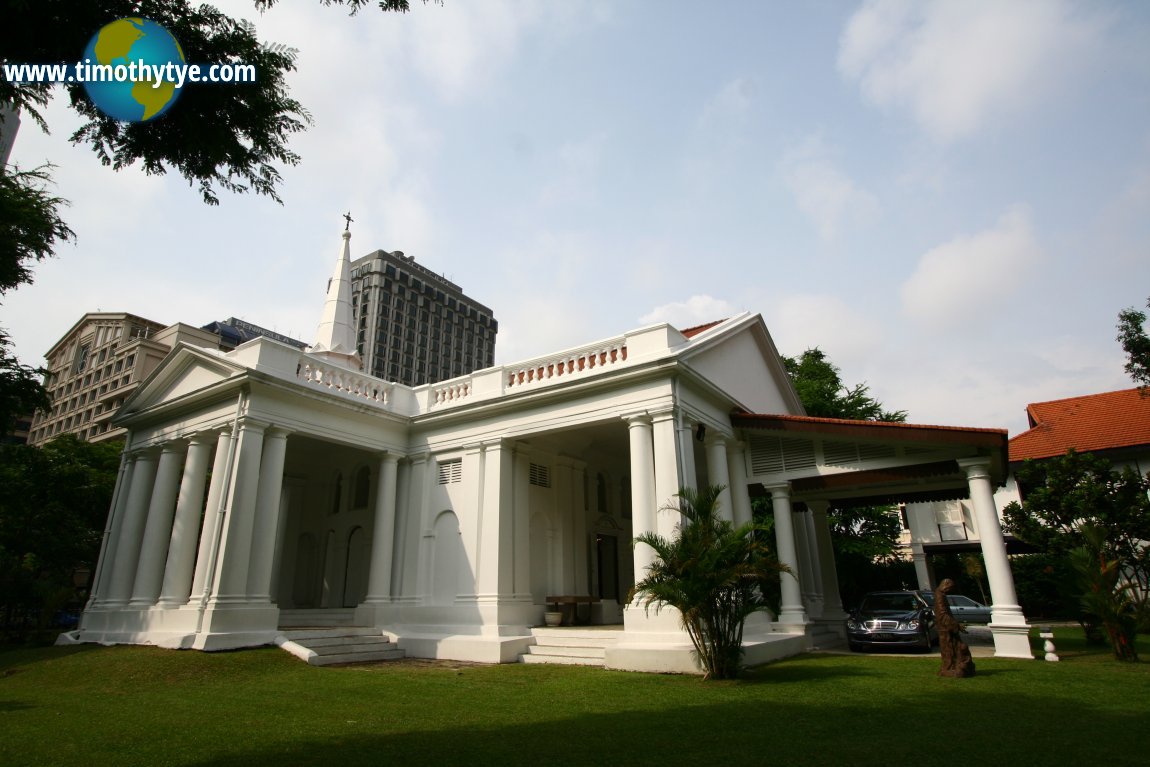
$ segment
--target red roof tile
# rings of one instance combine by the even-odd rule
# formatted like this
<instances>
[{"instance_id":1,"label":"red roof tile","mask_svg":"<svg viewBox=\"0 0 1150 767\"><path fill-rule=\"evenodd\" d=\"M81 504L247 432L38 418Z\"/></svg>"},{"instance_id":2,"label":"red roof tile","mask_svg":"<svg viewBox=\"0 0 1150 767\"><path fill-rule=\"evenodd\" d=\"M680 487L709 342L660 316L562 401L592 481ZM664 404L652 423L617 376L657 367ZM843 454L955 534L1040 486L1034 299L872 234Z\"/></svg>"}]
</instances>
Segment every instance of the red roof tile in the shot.
<instances>
[{"instance_id":1,"label":"red roof tile","mask_svg":"<svg viewBox=\"0 0 1150 767\"><path fill-rule=\"evenodd\" d=\"M1026 407L1032 428L1012 438L1009 443L1010 461L1051 457L1061 455L1071 448L1081 452L1150 445L1150 395L1142 396L1138 388L1130 389L1031 404Z\"/></svg>"},{"instance_id":2,"label":"red roof tile","mask_svg":"<svg viewBox=\"0 0 1150 767\"><path fill-rule=\"evenodd\" d=\"M726 321L726 317L725 319L718 320L688 328L679 330L682 335L687 338L691 338L708 330Z\"/></svg>"}]
</instances>

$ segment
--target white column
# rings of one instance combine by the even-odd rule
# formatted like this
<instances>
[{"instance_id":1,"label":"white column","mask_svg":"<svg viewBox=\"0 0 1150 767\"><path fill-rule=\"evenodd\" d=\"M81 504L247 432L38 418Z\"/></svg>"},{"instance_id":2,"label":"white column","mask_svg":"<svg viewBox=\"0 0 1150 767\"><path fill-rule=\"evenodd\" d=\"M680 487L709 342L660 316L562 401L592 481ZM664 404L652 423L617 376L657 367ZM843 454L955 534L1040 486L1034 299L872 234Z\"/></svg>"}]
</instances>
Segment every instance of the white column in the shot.
<instances>
[{"instance_id":1,"label":"white column","mask_svg":"<svg viewBox=\"0 0 1150 767\"><path fill-rule=\"evenodd\" d=\"M513 587L513 561L511 555L513 537L511 513L513 474L513 451L499 440L484 445L481 463L483 467L479 528L479 547L476 566L476 591L479 602L492 602L511 592Z\"/></svg>"},{"instance_id":2,"label":"white column","mask_svg":"<svg viewBox=\"0 0 1150 767\"><path fill-rule=\"evenodd\" d=\"M137 455L124 515L124 520L117 543L107 598L104 602L107 606L122 606L128 602L133 588L140 551L140 547L156 473L157 453L150 450Z\"/></svg>"},{"instance_id":3,"label":"white column","mask_svg":"<svg viewBox=\"0 0 1150 767\"><path fill-rule=\"evenodd\" d=\"M829 504L825 501L808 501L807 505L811 512L813 532L818 561L818 566L822 584L823 608L822 619L827 620L845 619L845 611L843 610L837 570L827 514Z\"/></svg>"},{"instance_id":4,"label":"white column","mask_svg":"<svg viewBox=\"0 0 1150 767\"><path fill-rule=\"evenodd\" d=\"M822 582L814 532L812 514L804 513L792 518L796 534L796 546L802 570L799 587L803 589L806 609L811 618L822 618L823 601Z\"/></svg>"},{"instance_id":5,"label":"white column","mask_svg":"<svg viewBox=\"0 0 1150 767\"><path fill-rule=\"evenodd\" d=\"M269 603L276 543L281 522L283 477L286 454L286 444L290 431L275 427L267 430L264 436L253 527L251 552L248 577L247 593L253 601Z\"/></svg>"},{"instance_id":6,"label":"white column","mask_svg":"<svg viewBox=\"0 0 1150 767\"><path fill-rule=\"evenodd\" d=\"M412 523L410 517L410 496L412 464L410 460L402 460L397 468L396 485L396 542L393 548L394 552L391 581L393 594L402 600L411 597L414 584L405 579L406 560L415 557L415 553L408 554L412 547Z\"/></svg>"},{"instance_id":7,"label":"white column","mask_svg":"<svg viewBox=\"0 0 1150 767\"><path fill-rule=\"evenodd\" d=\"M644 414L628 417L632 504L634 537L656 531L655 475L651 423L648 417ZM646 577L648 567L654 562L654 550L645 544L635 542L633 555L636 581Z\"/></svg>"},{"instance_id":8,"label":"white column","mask_svg":"<svg viewBox=\"0 0 1150 767\"><path fill-rule=\"evenodd\" d=\"M585 491L585 478L586 466L581 462L574 462L572 474L572 502L573 520L572 531L574 550L574 594L590 594L590 586L588 580L590 560Z\"/></svg>"},{"instance_id":9,"label":"white column","mask_svg":"<svg viewBox=\"0 0 1150 767\"><path fill-rule=\"evenodd\" d=\"M139 557L130 606L136 607L149 607L154 605L160 593L168 548L170 543L175 506L187 443L173 441L165 444L160 457Z\"/></svg>"},{"instance_id":10,"label":"white column","mask_svg":"<svg viewBox=\"0 0 1150 767\"><path fill-rule=\"evenodd\" d=\"M730 480L730 492L734 525L739 526L752 522L753 514L748 489L745 459L745 448L744 443L732 440L727 442L727 461Z\"/></svg>"},{"instance_id":11,"label":"white column","mask_svg":"<svg viewBox=\"0 0 1150 767\"><path fill-rule=\"evenodd\" d=\"M530 486L529 482L530 456L524 446L518 446L515 452L513 520L513 592L516 599L531 601L530 569Z\"/></svg>"},{"instance_id":12,"label":"white column","mask_svg":"<svg viewBox=\"0 0 1150 767\"><path fill-rule=\"evenodd\" d=\"M163 583L158 604L163 607L176 607L187 603L190 593L198 535L200 531L207 469L212 448L211 435L196 435L190 439L183 475L181 481L171 534Z\"/></svg>"},{"instance_id":13,"label":"white column","mask_svg":"<svg viewBox=\"0 0 1150 767\"><path fill-rule=\"evenodd\" d=\"M680 486L695 488L697 483L697 472L694 453L695 431L695 424L683 417L681 411L676 426L676 433L681 471Z\"/></svg>"},{"instance_id":14,"label":"white column","mask_svg":"<svg viewBox=\"0 0 1150 767\"><path fill-rule=\"evenodd\" d=\"M572 489L571 485L572 467L569 459L561 457L555 461L554 484L555 511L559 529L559 545L556 549L557 553L555 564L560 574L556 593L570 594L579 593L574 590L575 544L573 533L575 511L572 506Z\"/></svg>"},{"instance_id":15,"label":"white column","mask_svg":"<svg viewBox=\"0 0 1150 767\"><path fill-rule=\"evenodd\" d=\"M396 488L398 456L392 453L385 453L379 457L373 529L372 556L369 577L368 594L364 602L376 604L389 602L391 598L391 583L395 538Z\"/></svg>"},{"instance_id":16,"label":"white column","mask_svg":"<svg viewBox=\"0 0 1150 767\"><path fill-rule=\"evenodd\" d=\"M724 488L718 497L719 517L734 523L734 513L730 483L730 475L727 458L727 439L722 435L714 435L707 438L706 449L708 484L713 485L722 485Z\"/></svg>"},{"instance_id":17,"label":"white column","mask_svg":"<svg viewBox=\"0 0 1150 767\"><path fill-rule=\"evenodd\" d=\"M778 621L785 624L804 624L809 621L803 606L798 578L799 568L793 525L789 486L784 484L767 487L771 493L775 525L776 541L779 561L790 568L793 574L780 573L781 593L781 603Z\"/></svg>"},{"instance_id":18,"label":"white column","mask_svg":"<svg viewBox=\"0 0 1150 767\"><path fill-rule=\"evenodd\" d=\"M918 588L924 590L933 590L929 569L924 548L921 542L912 541L911 546L912 558L918 583Z\"/></svg>"},{"instance_id":19,"label":"white column","mask_svg":"<svg viewBox=\"0 0 1150 767\"><path fill-rule=\"evenodd\" d=\"M413 456L410 481L409 504L410 521L416 528L416 539L415 561L407 561L405 578L416 584L415 592L421 600L427 600L431 593L434 532L428 502L429 489L435 473L435 460L428 454ZM509 552L506 564L511 565Z\"/></svg>"},{"instance_id":20,"label":"white column","mask_svg":"<svg viewBox=\"0 0 1150 767\"><path fill-rule=\"evenodd\" d=\"M659 413L652 414L652 433L655 482L656 528L661 535L668 538L673 537L681 520L681 515L678 511L679 500L676 496L683 485L679 472L679 447L676 429L676 416L674 410L669 409Z\"/></svg>"},{"instance_id":21,"label":"white column","mask_svg":"<svg viewBox=\"0 0 1150 767\"><path fill-rule=\"evenodd\" d=\"M106 526L104 549L101 556L96 579L93 586L89 607L101 607L106 600L117 558L117 551L123 526L123 521L132 482L136 456L125 451L121 455L121 466Z\"/></svg>"},{"instance_id":22,"label":"white column","mask_svg":"<svg viewBox=\"0 0 1150 767\"><path fill-rule=\"evenodd\" d=\"M994 501L989 471L989 458L958 459L958 464L966 473L975 516L978 526L985 567L993 601L990 627L995 640L996 656L1033 658L1028 637L1029 627L1018 603L1000 524Z\"/></svg>"},{"instance_id":23,"label":"white column","mask_svg":"<svg viewBox=\"0 0 1150 767\"><path fill-rule=\"evenodd\" d=\"M252 550L252 539L264 435L264 426L248 420L241 421L237 438L229 498L223 524L224 528L217 557L218 567L216 578L218 586L211 598L212 603L238 603L247 601L249 563Z\"/></svg>"},{"instance_id":24,"label":"white column","mask_svg":"<svg viewBox=\"0 0 1150 767\"><path fill-rule=\"evenodd\" d=\"M230 428L225 428L219 434L217 439L211 479L206 502L191 592L190 601L198 601L203 597L214 548L218 535L220 518L227 490L227 468L231 456L232 436Z\"/></svg>"}]
</instances>

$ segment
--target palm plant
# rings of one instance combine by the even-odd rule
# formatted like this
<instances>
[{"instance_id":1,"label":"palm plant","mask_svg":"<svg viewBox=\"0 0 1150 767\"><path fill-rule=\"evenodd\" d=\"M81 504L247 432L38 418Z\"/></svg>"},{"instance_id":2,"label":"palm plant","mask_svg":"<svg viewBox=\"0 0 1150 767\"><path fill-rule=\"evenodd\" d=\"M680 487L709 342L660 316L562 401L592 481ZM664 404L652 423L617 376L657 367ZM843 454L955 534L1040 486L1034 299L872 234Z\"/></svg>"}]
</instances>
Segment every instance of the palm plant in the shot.
<instances>
[{"instance_id":1,"label":"palm plant","mask_svg":"<svg viewBox=\"0 0 1150 767\"><path fill-rule=\"evenodd\" d=\"M657 613L664 605L677 608L706 678L724 679L737 677L741 669L744 620L753 613L767 608L763 587L789 569L777 561L768 545L769 536L761 525L752 522L737 527L718 516L718 498L724 487L717 485L700 489L682 488L677 495L679 505L663 507L683 515L674 537L669 538L650 532L636 538L636 542L650 546L657 556L645 575L633 588L629 600L637 597L648 612L653 605Z\"/></svg>"}]
</instances>

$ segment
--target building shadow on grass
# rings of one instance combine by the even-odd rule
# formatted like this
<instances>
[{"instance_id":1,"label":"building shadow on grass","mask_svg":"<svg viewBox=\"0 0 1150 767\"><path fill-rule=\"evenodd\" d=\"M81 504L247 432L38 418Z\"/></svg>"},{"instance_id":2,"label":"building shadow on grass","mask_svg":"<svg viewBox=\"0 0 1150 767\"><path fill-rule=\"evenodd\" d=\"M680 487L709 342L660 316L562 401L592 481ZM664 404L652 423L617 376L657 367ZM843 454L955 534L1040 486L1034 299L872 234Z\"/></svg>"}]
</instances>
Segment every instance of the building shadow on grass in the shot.
<instances>
[{"instance_id":1,"label":"building shadow on grass","mask_svg":"<svg viewBox=\"0 0 1150 767\"><path fill-rule=\"evenodd\" d=\"M753 691L739 699L699 705L662 707L654 700L649 708L606 713L588 712L539 722L546 712L534 712L535 721L495 726L456 726L424 731L377 733L349 730L262 750L248 750L240 743L226 754L193 762L200 767L250 767L254 765L386 765L390 764L627 765L721 764L734 766L772 764L803 765L954 765L963 760L956 756L955 743L976 744L999 763L1096 764L1103 742L1108 764L1133 764L1143 756L1141 714L1120 714L1085 701L1051 700L1035 695L978 690L968 685L942 688L934 694L901 698L896 685L887 697L852 698L849 689L831 706L825 691L809 696L797 688L783 700L755 701ZM460 712L459 721L475 720L475 711ZM373 711L386 720L386 706Z\"/></svg>"}]
</instances>

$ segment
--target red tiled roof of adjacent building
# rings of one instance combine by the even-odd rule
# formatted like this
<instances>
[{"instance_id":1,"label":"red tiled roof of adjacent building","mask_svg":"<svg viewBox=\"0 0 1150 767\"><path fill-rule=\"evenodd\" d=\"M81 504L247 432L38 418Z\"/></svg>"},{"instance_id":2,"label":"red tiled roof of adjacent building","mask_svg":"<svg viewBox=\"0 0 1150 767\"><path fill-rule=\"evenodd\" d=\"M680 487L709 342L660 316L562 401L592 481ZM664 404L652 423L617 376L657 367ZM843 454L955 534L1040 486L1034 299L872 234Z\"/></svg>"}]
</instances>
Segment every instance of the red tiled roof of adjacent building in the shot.
<instances>
[{"instance_id":1,"label":"red tiled roof of adjacent building","mask_svg":"<svg viewBox=\"0 0 1150 767\"><path fill-rule=\"evenodd\" d=\"M726 317L725 319L718 320L688 328L679 330L682 335L687 338L691 338L708 330L726 321Z\"/></svg>"},{"instance_id":2,"label":"red tiled roof of adjacent building","mask_svg":"<svg viewBox=\"0 0 1150 767\"><path fill-rule=\"evenodd\" d=\"M1064 454L1070 447L1079 452L1107 450L1150 445L1150 395L1143 396L1138 388L1130 389L1029 404L1026 411L1032 428L1012 438L1009 443L1010 461L1055 457Z\"/></svg>"}]
</instances>

